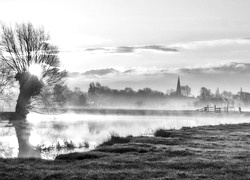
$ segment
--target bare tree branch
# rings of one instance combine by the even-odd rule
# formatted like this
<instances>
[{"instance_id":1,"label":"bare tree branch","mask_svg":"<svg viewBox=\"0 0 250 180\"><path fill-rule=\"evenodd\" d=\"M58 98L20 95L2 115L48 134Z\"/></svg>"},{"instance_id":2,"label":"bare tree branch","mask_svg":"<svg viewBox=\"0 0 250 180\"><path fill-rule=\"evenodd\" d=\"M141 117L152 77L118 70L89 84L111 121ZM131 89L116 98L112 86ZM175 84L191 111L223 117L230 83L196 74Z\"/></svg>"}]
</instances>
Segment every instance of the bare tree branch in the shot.
<instances>
[{"instance_id":1,"label":"bare tree branch","mask_svg":"<svg viewBox=\"0 0 250 180\"><path fill-rule=\"evenodd\" d=\"M30 23L23 23L21 24L16 24L15 28L10 27L2 24L0 38L0 64L6 67L6 71L0 69L0 73L7 78L1 81L0 78L0 94L1 92L1 86L3 87L11 80L6 77L15 77L19 83L20 87L20 93L17 102L16 111L25 111L24 116L27 112L27 107L31 105L29 100L34 97L39 95L43 87L49 88L53 88L57 84L61 84L64 82L64 78L67 76L67 72L60 69L60 61L58 55L58 47L49 43L50 37L48 33L46 33L42 27L36 28ZM41 71L40 76L30 73L33 65L40 67Z\"/></svg>"},{"instance_id":2,"label":"bare tree branch","mask_svg":"<svg viewBox=\"0 0 250 180\"><path fill-rule=\"evenodd\" d=\"M40 64L44 67L42 76L46 81L43 83L53 84L54 82L62 80L66 74L63 70L62 73L59 68L60 64L58 53L58 47L50 44L48 42L50 38L49 34L46 34L43 28L39 28L35 29L31 23L23 24L16 24L15 29L5 26L7 25L2 25L2 31L0 45L0 61L4 62L10 68L17 73L27 72L31 64Z\"/></svg>"}]
</instances>

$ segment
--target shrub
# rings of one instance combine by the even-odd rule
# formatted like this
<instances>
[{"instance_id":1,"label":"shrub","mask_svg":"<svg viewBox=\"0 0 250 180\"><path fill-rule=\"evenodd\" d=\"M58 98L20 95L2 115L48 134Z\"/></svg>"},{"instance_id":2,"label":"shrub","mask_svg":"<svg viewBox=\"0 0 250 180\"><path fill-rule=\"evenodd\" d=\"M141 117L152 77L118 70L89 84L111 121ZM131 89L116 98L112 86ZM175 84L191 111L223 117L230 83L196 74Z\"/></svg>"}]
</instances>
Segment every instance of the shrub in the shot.
<instances>
[{"instance_id":1,"label":"shrub","mask_svg":"<svg viewBox=\"0 0 250 180\"><path fill-rule=\"evenodd\" d=\"M162 129L159 129L155 131L154 134L155 137L170 137L172 133L166 130Z\"/></svg>"},{"instance_id":2,"label":"shrub","mask_svg":"<svg viewBox=\"0 0 250 180\"><path fill-rule=\"evenodd\" d=\"M101 144L98 146L110 146L114 144L120 144L129 143L130 141L131 136L124 137L120 137L117 133L112 133L109 139L105 141Z\"/></svg>"}]
</instances>

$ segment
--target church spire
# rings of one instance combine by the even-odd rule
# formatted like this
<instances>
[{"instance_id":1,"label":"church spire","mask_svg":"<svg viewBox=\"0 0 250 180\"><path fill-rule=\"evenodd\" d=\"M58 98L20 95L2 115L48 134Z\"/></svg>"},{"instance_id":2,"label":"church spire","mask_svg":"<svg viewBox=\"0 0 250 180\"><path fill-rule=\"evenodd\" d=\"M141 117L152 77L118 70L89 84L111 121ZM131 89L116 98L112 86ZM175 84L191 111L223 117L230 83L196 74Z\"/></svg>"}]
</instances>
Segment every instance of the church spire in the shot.
<instances>
[{"instance_id":1,"label":"church spire","mask_svg":"<svg viewBox=\"0 0 250 180\"><path fill-rule=\"evenodd\" d=\"M182 96L181 91L180 78L178 75L177 87L176 90L176 96Z\"/></svg>"}]
</instances>

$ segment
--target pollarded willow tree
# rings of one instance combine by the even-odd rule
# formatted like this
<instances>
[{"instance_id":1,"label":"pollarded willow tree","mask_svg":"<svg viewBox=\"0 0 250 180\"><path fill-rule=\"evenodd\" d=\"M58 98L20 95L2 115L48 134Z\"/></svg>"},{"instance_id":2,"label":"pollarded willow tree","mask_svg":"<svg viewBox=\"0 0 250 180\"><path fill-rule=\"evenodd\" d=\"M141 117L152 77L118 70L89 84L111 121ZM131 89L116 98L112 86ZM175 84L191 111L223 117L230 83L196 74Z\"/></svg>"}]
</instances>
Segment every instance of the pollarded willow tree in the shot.
<instances>
[{"instance_id":1,"label":"pollarded willow tree","mask_svg":"<svg viewBox=\"0 0 250 180\"><path fill-rule=\"evenodd\" d=\"M48 33L46 33L42 27L36 28L30 23L21 23L23 24L18 24L13 28L9 26L2 25L1 31L2 30L0 38L0 62L2 63L10 69L13 76L19 84L19 88L20 92L17 100L16 109L15 113L17 118L25 118L28 113L29 108L31 103L31 98L39 95L43 87L52 87L57 84L61 84L66 76L68 72L60 70L60 63L58 55L58 47L50 43L50 37Z\"/></svg>"}]
</instances>

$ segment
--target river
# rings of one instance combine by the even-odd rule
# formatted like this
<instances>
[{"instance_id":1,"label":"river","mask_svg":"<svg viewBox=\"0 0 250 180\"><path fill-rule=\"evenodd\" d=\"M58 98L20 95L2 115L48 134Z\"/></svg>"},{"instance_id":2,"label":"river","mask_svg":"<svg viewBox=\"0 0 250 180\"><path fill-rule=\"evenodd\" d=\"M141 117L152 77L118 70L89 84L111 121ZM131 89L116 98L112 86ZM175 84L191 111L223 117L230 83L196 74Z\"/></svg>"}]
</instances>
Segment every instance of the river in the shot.
<instances>
[{"instance_id":1,"label":"river","mask_svg":"<svg viewBox=\"0 0 250 180\"><path fill-rule=\"evenodd\" d=\"M243 114L239 114L215 115L188 115L135 115L93 114L68 112L63 114L53 115L43 115L35 113L29 113L26 121L10 121L2 119L0 122L0 157L6 158L21 157L37 157L45 159L54 159L56 155L64 153L79 151L87 151L92 149L105 140L112 134L118 134L121 136L125 136L129 135L138 136L142 135L151 136L156 129L161 128L169 129L172 128L178 129L184 126L189 126L189 127L205 125L231 124L240 123L250 123L250 117ZM74 144L75 148L63 148L64 142ZM43 148L42 152L38 152L37 147ZM52 147L58 147L53 149Z\"/></svg>"}]
</instances>

